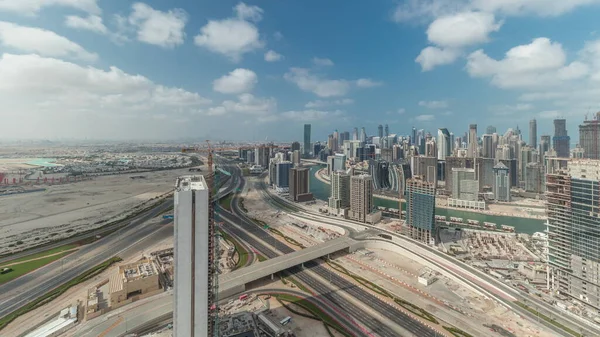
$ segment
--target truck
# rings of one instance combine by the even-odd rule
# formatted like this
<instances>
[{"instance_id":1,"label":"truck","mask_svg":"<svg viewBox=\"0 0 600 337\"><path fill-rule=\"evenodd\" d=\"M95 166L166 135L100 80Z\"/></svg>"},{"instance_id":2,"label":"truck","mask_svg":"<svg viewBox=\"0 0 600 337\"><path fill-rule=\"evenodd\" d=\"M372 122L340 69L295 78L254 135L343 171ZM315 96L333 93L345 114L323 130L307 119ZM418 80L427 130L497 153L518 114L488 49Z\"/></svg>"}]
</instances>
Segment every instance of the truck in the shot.
<instances>
[{"instance_id":1,"label":"truck","mask_svg":"<svg viewBox=\"0 0 600 337\"><path fill-rule=\"evenodd\" d=\"M291 321L291 317L289 316L286 317L280 321L281 326L282 325L286 325Z\"/></svg>"},{"instance_id":2,"label":"truck","mask_svg":"<svg viewBox=\"0 0 600 337\"><path fill-rule=\"evenodd\" d=\"M174 219L174 215L163 215L163 219Z\"/></svg>"}]
</instances>

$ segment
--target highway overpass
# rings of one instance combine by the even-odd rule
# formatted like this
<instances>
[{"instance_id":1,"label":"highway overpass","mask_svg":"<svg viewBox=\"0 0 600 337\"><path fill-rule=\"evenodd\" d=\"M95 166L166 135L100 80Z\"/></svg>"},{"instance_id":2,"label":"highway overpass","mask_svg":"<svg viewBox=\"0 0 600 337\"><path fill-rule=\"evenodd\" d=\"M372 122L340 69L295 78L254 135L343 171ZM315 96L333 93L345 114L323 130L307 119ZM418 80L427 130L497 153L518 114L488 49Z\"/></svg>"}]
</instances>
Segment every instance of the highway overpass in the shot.
<instances>
[{"instance_id":1,"label":"highway overpass","mask_svg":"<svg viewBox=\"0 0 600 337\"><path fill-rule=\"evenodd\" d=\"M245 291L247 284L265 277L272 276L279 272L331 254L342 251L352 252L362 247L365 244L347 237L341 237L317 245L270 259L266 261L257 263L248 268L242 268L223 275L219 277L219 298L226 298Z\"/></svg>"}]
</instances>

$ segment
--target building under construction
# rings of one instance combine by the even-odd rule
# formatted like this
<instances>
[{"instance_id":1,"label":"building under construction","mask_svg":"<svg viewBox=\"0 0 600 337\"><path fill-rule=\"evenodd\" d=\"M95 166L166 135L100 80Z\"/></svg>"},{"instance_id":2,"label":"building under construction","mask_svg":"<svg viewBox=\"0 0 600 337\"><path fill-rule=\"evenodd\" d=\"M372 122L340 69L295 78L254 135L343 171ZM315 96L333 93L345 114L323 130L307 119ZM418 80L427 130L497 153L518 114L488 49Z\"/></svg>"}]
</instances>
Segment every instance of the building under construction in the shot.
<instances>
[{"instance_id":1,"label":"building under construction","mask_svg":"<svg viewBox=\"0 0 600 337\"><path fill-rule=\"evenodd\" d=\"M579 160L572 159L567 162L567 169L560 169L547 174L546 181L547 196L548 234L549 247L548 254L548 262L551 269L550 282L553 289L558 290L560 294L564 295L600 310L600 169L600 161L583 159Z\"/></svg>"},{"instance_id":2,"label":"building under construction","mask_svg":"<svg viewBox=\"0 0 600 337\"><path fill-rule=\"evenodd\" d=\"M592 120L585 120L582 125L579 126L579 135L580 137L579 144L584 151L583 156L584 158L595 159L600 159L600 115L598 111Z\"/></svg>"},{"instance_id":3,"label":"building under construction","mask_svg":"<svg viewBox=\"0 0 600 337\"><path fill-rule=\"evenodd\" d=\"M434 184L427 181L421 176L416 176L407 181L406 191L407 213L406 222L409 236L424 243L431 244L435 243L435 201L436 189Z\"/></svg>"}]
</instances>

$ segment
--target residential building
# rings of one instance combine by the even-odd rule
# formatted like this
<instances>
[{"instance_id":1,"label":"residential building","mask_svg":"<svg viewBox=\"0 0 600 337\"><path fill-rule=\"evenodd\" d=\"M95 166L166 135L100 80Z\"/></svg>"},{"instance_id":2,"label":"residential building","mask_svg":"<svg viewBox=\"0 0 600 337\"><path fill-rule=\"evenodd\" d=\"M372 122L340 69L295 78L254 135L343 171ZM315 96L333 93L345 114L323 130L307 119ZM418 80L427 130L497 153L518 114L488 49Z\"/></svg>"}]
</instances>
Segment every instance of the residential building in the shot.
<instances>
[{"instance_id":1,"label":"residential building","mask_svg":"<svg viewBox=\"0 0 600 337\"><path fill-rule=\"evenodd\" d=\"M537 148L537 123L535 119L531 119L529 123L529 143L528 145L535 149Z\"/></svg>"},{"instance_id":2,"label":"residential building","mask_svg":"<svg viewBox=\"0 0 600 337\"><path fill-rule=\"evenodd\" d=\"M373 216L374 207L373 200L373 183L371 175L361 174L363 175L352 176L350 179L350 209L348 215L350 219L365 223L374 223L378 221L378 218ZM381 214L379 212L379 219Z\"/></svg>"},{"instance_id":3,"label":"residential building","mask_svg":"<svg viewBox=\"0 0 600 337\"><path fill-rule=\"evenodd\" d=\"M300 165L301 161L301 157L300 152L299 150L294 150L292 154L292 162L295 166Z\"/></svg>"},{"instance_id":4,"label":"residential building","mask_svg":"<svg viewBox=\"0 0 600 337\"><path fill-rule=\"evenodd\" d=\"M407 204L406 215L406 222L408 229L408 235L412 238L428 244L435 244L435 205L436 189L435 185L417 176L407 180L406 193L406 200Z\"/></svg>"},{"instance_id":5,"label":"residential building","mask_svg":"<svg viewBox=\"0 0 600 337\"><path fill-rule=\"evenodd\" d=\"M583 154L585 158L596 159L600 159L600 112L597 112L595 116L592 120L585 120L582 125L579 126L579 144L584 150Z\"/></svg>"},{"instance_id":6,"label":"residential building","mask_svg":"<svg viewBox=\"0 0 600 337\"><path fill-rule=\"evenodd\" d=\"M493 187L493 191L495 199L499 201L510 202L510 188L511 186L510 181L510 177L509 168L500 161L494 168L494 176L495 178Z\"/></svg>"},{"instance_id":7,"label":"residential building","mask_svg":"<svg viewBox=\"0 0 600 337\"><path fill-rule=\"evenodd\" d=\"M453 177L452 170L455 168L475 168L475 160L472 158L461 157L451 156L446 157L445 172L444 174L445 178L445 190L447 194L451 194L453 190Z\"/></svg>"},{"instance_id":8,"label":"residential building","mask_svg":"<svg viewBox=\"0 0 600 337\"><path fill-rule=\"evenodd\" d=\"M552 288L564 296L592 308L596 311L600 310L600 169L600 161L587 159L571 159L567 164L567 168L561 168L552 173L548 173L546 177L546 187L548 226L548 261L551 271L550 283Z\"/></svg>"},{"instance_id":9,"label":"residential building","mask_svg":"<svg viewBox=\"0 0 600 337\"><path fill-rule=\"evenodd\" d=\"M309 168L303 167L295 167L290 169L289 178L289 196L290 200L297 202L302 202L309 201L313 200L313 196L311 192L310 194L309 177L310 172Z\"/></svg>"},{"instance_id":10,"label":"residential building","mask_svg":"<svg viewBox=\"0 0 600 337\"><path fill-rule=\"evenodd\" d=\"M335 154L334 159L334 166L333 166L335 171L341 170L345 170L346 168L346 155L342 154Z\"/></svg>"},{"instance_id":11,"label":"residential building","mask_svg":"<svg viewBox=\"0 0 600 337\"><path fill-rule=\"evenodd\" d=\"M492 134L497 132L497 130L495 126L491 126L491 125L486 128L486 134Z\"/></svg>"},{"instance_id":12,"label":"residential building","mask_svg":"<svg viewBox=\"0 0 600 337\"><path fill-rule=\"evenodd\" d=\"M468 157L474 158L478 156L478 149L477 128L477 124L470 124L469 128L468 141Z\"/></svg>"},{"instance_id":13,"label":"residential building","mask_svg":"<svg viewBox=\"0 0 600 337\"><path fill-rule=\"evenodd\" d=\"M215 297L213 285L219 275L216 271L214 258L216 249L214 226L214 221L209 213L210 189L203 176L198 175L180 176L176 182L174 200L174 257L175 261L174 296L174 314L173 323L175 336L183 336L207 337L213 335L214 326L214 314L210 309L214 303Z\"/></svg>"},{"instance_id":14,"label":"residential building","mask_svg":"<svg viewBox=\"0 0 600 337\"><path fill-rule=\"evenodd\" d=\"M446 156L450 156L451 154L451 143L450 134L446 128L440 128L439 130L438 128L437 147L438 147L437 154L437 159L440 160L445 160Z\"/></svg>"},{"instance_id":15,"label":"residential building","mask_svg":"<svg viewBox=\"0 0 600 337\"><path fill-rule=\"evenodd\" d=\"M300 143L296 141L292 142L291 146L291 150L292 152L296 150L300 151L301 150L300 146L301 147Z\"/></svg>"},{"instance_id":16,"label":"residential building","mask_svg":"<svg viewBox=\"0 0 600 337\"><path fill-rule=\"evenodd\" d=\"M310 150L311 146L310 147L311 141L311 124L304 124L304 157L309 158L310 154Z\"/></svg>"},{"instance_id":17,"label":"residential building","mask_svg":"<svg viewBox=\"0 0 600 337\"><path fill-rule=\"evenodd\" d=\"M293 167L293 162L284 161L282 162L276 163L276 172L275 187L278 192L284 193L289 191L289 180L290 171Z\"/></svg>"},{"instance_id":18,"label":"residential building","mask_svg":"<svg viewBox=\"0 0 600 337\"><path fill-rule=\"evenodd\" d=\"M342 171L332 172L331 179L331 195L329 199L329 207L332 209L339 210L346 209L350 207L350 175Z\"/></svg>"},{"instance_id":19,"label":"residential building","mask_svg":"<svg viewBox=\"0 0 600 337\"><path fill-rule=\"evenodd\" d=\"M469 168L453 168L452 171L453 178L452 193L452 197L448 199L448 206L452 207L456 207L476 209L485 209L485 201L479 201L479 182L477 179L476 170Z\"/></svg>"},{"instance_id":20,"label":"residential building","mask_svg":"<svg viewBox=\"0 0 600 337\"><path fill-rule=\"evenodd\" d=\"M482 137L482 157L487 158L494 158L493 153L494 155L493 147L493 143L492 134L484 134Z\"/></svg>"},{"instance_id":21,"label":"residential building","mask_svg":"<svg viewBox=\"0 0 600 337\"><path fill-rule=\"evenodd\" d=\"M437 187L437 158L432 156L413 156L410 160L413 176L422 176L425 181L435 184Z\"/></svg>"},{"instance_id":22,"label":"residential building","mask_svg":"<svg viewBox=\"0 0 600 337\"><path fill-rule=\"evenodd\" d=\"M383 137L383 125L380 124L378 127L378 136L381 140Z\"/></svg>"}]
</instances>

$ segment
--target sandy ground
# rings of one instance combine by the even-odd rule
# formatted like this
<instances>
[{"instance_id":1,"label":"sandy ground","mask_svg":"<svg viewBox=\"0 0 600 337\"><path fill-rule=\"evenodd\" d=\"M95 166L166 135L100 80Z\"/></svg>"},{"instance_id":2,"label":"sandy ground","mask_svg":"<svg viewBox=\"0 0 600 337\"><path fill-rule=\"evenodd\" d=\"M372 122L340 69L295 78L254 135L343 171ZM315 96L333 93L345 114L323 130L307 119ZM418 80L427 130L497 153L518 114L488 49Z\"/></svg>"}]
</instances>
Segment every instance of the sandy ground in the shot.
<instances>
[{"instance_id":1,"label":"sandy ground","mask_svg":"<svg viewBox=\"0 0 600 337\"><path fill-rule=\"evenodd\" d=\"M438 275L438 280L428 287L418 283L417 276L424 270L422 265L402 255L389 251L377 249L370 249L370 254L364 255L369 251L363 250L335 260L351 271L364 277L397 295L401 298L417 305L433 314L438 318L478 336L489 335L491 331L482 324L495 324L502 327L518 336L554 336L554 334L542 327L519 317L512 312L494 302L484 298L442 275Z\"/></svg>"},{"instance_id":2,"label":"sandy ground","mask_svg":"<svg viewBox=\"0 0 600 337\"><path fill-rule=\"evenodd\" d=\"M172 170L144 173L147 178L131 180L130 175L118 175L98 177L88 181L60 185L48 186L46 191L0 197L0 254L16 248L8 248L9 244L19 241L24 241L19 250L28 245L39 244L47 240L61 238L79 231L87 230L99 226L98 221L112 218L121 215L136 206L153 198L173 190L176 177L185 174L189 174L187 169Z\"/></svg>"},{"instance_id":3,"label":"sandy ground","mask_svg":"<svg viewBox=\"0 0 600 337\"><path fill-rule=\"evenodd\" d=\"M116 266L114 265L95 277L74 287L71 288L49 304L44 305L24 315L19 317L9 324L2 332L1 336L18 336L27 330L39 324L50 315L54 315L56 313L72 304L75 304L79 299L83 304L87 295L87 290L105 279L109 278L111 274L115 272ZM149 253L154 251L173 247L173 238L169 237L151 246L146 247L143 251L135 252L127 256L120 256L124 261L119 264L130 263L141 259L143 254L149 255ZM65 336L71 336L77 328L69 330ZM152 221L158 222L162 219L158 218Z\"/></svg>"}]
</instances>

